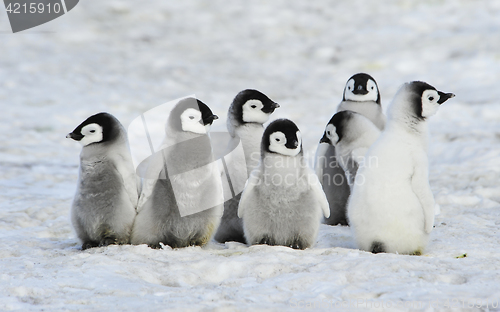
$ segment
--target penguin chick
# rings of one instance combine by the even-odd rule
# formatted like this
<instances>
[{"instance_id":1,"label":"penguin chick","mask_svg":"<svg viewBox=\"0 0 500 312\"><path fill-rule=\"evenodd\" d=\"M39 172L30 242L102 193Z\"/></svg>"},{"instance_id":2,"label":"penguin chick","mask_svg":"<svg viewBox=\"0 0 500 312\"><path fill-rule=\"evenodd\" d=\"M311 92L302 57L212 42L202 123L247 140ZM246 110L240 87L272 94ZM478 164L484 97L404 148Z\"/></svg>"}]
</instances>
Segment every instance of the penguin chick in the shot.
<instances>
[{"instance_id":1,"label":"penguin chick","mask_svg":"<svg viewBox=\"0 0 500 312\"><path fill-rule=\"evenodd\" d=\"M243 219L243 226L246 239L248 244L261 244L289 246L295 249L304 249L312 246L316 240L322 215L329 217L328 203L316 176L307 166L302 151L301 133L295 124L287 119L279 119L272 122L266 129L262 137L260 166L253 171L242 194L238 210L238 216Z\"/></svg>"},{"instance_id":2,"label":"penguin chick","mask_svg":"<svg viewBox=\"0 0 500 312\"><path fill-rule=\"evenodd\" d=\"M347 203L350 193L350 188L344 170L337 160L334 146L320 140L316 153L315 169L328 200L330 207L330 217L324 221L327 225L347 225L346 210ZM381 130L384 128L386 119L382 111L380 94L377 83L370 75L363 73L358 73L349 78L344 88L343 99L337 108L337 112L347 110L359 113L370 120Z\"/></svg>"},{"instance_id":3,"label":"penguin chick","mask_svg":"<svg viewBox=\"0 0 500 312\"><path fill-rule=\"evenodd\" d=\"M264 129L263 124L268 121L270 116L279 105L270 99L264 94L259 91L250 89L246 89L238 93L230 106L228 111L227 128L232 138L229 144L229 150L241 142L246 160L243 164L242 159L231 158L226 160L232 171L232 180L236 179L239 181L246 181L250 173L258 166L260 159L260 145ZM234 241L245 243L242 222L237 215L238 206L241 195L241 192L224 203L224 211L219 228L214 237L216 241L223 243L227 241Z\"/></svg>"},{"instance_id":4,"label":"penguin chick","mask_svg":"<svg viewBox=\"0 0 500 312\"><path fill-rule=\"evenodd\" d=\"M348 80L344 89L343 100L338 106L337 112L338 111L350 110L359 113L367 118L371 121L381 130L383 130L386 122L386 118L382 110L380 93L375 79L366 73L359 73L354 75Z\"/></svg>"},{"instance_id":5,"label":"penguin chick","mask_svg":"<svg viewBox=\"0 0 500 312\"><path fill-rule=\"evenodd\" d=\"M246 89L237 94L229 108L227 122L227 129L234 141L241 140L245 154L245 158L247 171L247 177L258 165L260 158L260 148L261 140L264 130L263 124L267 122L270 116L280 105L271 100L264 94L259 91L250 89Z\"/></svg>"},{"instance_id":6,"label":"penguin chick","mask_svg":"<svg viewBox=\"0 0 500 312\"><path fill-rule=\"evenodd\" d=\"M165 138L160 151L150 157L138 206L138 214L135 221L131 237L131 244L147 244L152 248L161 248L160 243L176 248L196 245L201 246L208 242L219 225L223 205L222 183L219 169L214 161L210 139L207 133L213 121L218 118L205 103L193 98L187 98L178 102L171 112L167 120Z\"/></svg>"},{"instance_id":7,"label":"penguin chick","mask_svg":"<svg viewBox=\"0 0 500 312\"><path fill-rule=\"evenodd\" d=\"M356 241L360 249L375 253L380 252L420 255L426 246L429 234L432 230L434 221L434 200L428 179L427 138L427 119L435 114L442 103L455 95L451 93L443 93L425 82L415 81L403 85L396 94L388 110L388 122L385 129L366 154L367 158L377 161L359 169L356 179L363 177L364 183L355 183L348 205L348 217Z\"/></svg>"},{"instance_id":8,"label":"penguin chick","mask_svg":"<svg viewBox=\"0 0 500 312\"><path fill-rule=\"evenodd\" d=\"M80 156L80 165L77 189L72 206L71 215L72 223L78 237L82 243L82 249L113 244L127 244L129 240L133 222L136 215L136 209L138 198L136 176L131 157L126 131L119 121L113 116L107 113L99 113L88 118L70 133L66 137L80 142L83 147Z\"/></svg>"},{"instance_id":9,"label":"penguin chick","mask_svg":"<svg viewBox=\"0 0 500 312\"><path fill-rule=\"evenodd\" d=\"M361 166L365 165L366 161L364 156L369 148L380 135L380 131L372 122L362 115L351 111L342 111L335 114L331 119L326 127L322 141L335 146L336 158L344 171L349 184L352 190L357 170Z\"/></svg>"}]
</instances>

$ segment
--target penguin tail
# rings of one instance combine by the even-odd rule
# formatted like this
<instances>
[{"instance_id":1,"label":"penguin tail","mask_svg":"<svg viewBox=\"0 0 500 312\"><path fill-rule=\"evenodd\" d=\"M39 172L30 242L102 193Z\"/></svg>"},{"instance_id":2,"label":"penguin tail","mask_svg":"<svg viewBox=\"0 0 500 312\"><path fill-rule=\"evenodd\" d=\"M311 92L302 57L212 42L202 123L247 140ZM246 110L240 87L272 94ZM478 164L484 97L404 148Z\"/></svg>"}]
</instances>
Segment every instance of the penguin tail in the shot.
<instances>
[{"instance_id":1,"label":"penguin tail","mask_svg":"<svg viewBox=\"0 0 500 312\"><path fill-rule=\"evenodd\" d=\"M384 253L385 251L386 253L384 244L380 242L374 241L371 246L371 252L375 254L380 253Z\"/></svg>"}]
</instances>

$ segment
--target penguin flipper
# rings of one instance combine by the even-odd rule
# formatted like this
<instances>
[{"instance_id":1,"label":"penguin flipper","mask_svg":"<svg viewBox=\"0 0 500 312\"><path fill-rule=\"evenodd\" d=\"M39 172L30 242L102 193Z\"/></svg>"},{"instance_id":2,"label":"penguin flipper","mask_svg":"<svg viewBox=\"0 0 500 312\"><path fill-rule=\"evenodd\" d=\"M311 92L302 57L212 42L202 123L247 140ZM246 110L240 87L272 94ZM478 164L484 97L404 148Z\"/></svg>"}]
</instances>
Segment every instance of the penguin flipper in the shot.
<instances>
[{"instance_id":1,"label":"penguin flipper","mask_svg":"<svg viewBox=\"0 0 500 312\"><path fill-rule=\"evenodd\" d=\"M311 172L309 175L309 182L314 195L318 202L325 218L328 218L330 215L330 210L328 201L326 196L320 183L318 178L315 174Z\"/></svg>"},{"instance_id":2,"label":"penguin flipper","mask_svg":"<svg viewBox=\"0 0 500 312\"><path fill-rule=\"evenodd\" d=\"M326 143L319 143L316 151L315 160L315 171L320 181L322 181L323 171L323 170L326 166L326 155L330 145Z\"/></svg>"},{"instance_id":3,"label":"penguin flipper","mask_svg":"<svg viewBox=\"0 0 500 312\"><path fill-rule=\"evenodd\" d=\"M118 170L120 169L115 167L115 169L119 172L121 177L122 177L124 187L127 194L133 207L136 209L138 203L139 197L137 182L135 172L130 173L130 172L124 173L129 175L127 176L123 176L123 173Z\"/></svg>"},{"instance_id":4,"label":"penguin flipper","mask_svg":"<svg viewBox=\"0 0 500 312\"><path fill-rule=\"evenodd\" d=\"M260 168L255 168L252 172L245 185L245 187L241 195L240 201L238 207L238 211L237 213L239 218L242 218L243 214L244 207L246 206L251 194L252 194L254 187L260 183L260 177L261 173Z\"/></svg>"},{"instance_id":5,"label":"penguin flipper","mask_svg":"<svg viewBox=\"0 0 500 312\"><path fill-rule=\"evenodd\" d=\"M426 233L429 234L432 230L434 225L435 211L435 203L434 199L428 180L427 166L422 166L426 169L419 168L420 166L416 166L414 169L414 173L412 177L412 189L415 194L419 200L421 204L423 210L424 218L424 228Z\"/></svg>"},{"instance_id":6,"label":"penguin flipper","mask_svg":"<svg viewBox=\"0 0 500 312\"><path fill-rule=\"evenodd\" d=\"M109 162L112 170L116 171L117 175L121 178L121 182L130 200L131 205L136 208L138 203L139 195L137 183L137 177L136 173L132 164L132 160L130 159L129 150L125 151L121 148L115 151L108 156Z\"/></svg>"},{"instance_id":7,"label":"penguin flipper","mask_svg":"<svg viewBox=\"0 0 500 312\"><path fill-rule=\"evenodd\" d=\"M142 184L141 191L137 205L137 212L139 212L152 194L157 181L162 178L165 179L167 173L163 170L165 166L164 158L163 157L163 153L159 152L152 155L148 161L147 167L145 172L142 177Z\"/></svg>"}]
</instances>

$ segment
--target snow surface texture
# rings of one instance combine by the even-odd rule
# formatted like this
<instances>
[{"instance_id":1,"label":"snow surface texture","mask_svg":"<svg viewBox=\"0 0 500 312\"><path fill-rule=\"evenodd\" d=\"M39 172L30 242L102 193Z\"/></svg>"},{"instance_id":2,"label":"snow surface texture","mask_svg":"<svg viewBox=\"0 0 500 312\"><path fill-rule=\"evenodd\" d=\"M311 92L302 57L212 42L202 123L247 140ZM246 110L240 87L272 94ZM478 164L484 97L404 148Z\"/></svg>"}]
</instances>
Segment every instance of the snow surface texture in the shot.
<instances>
[{"instance_id":1,"label":"snow surface texture","mask_svg":"<svg viewBox=\"0 0 500 312\"><path fill-rule=\"evenodd\" d=\"M392 304L391 310L443 310L447 306L495 311L500 295L500 2L484 0L366 1L195 1L82 1L69 13L45 25L12 35L3 6L0 10L0 224L0 310L171 310L188 311L218 308L222 311L263 309L284 310L315 304L317 309L332 310L332 306L371 308ZM310 160L325 126L341 99L345 81L356 72L369 72L379 83L384 110L403 81L424 80L440 90L457 94L430 120L430 183L440 210L426 253L421 257L361 252L355 248L349 228L322 225L316 247L303 251L282 247L211 244L204 248L153 250L145 246L112 246L82 251L69 222L70 207L76 184L80 145L64 137L87 117L102 110L114 114L126 126L142 112L173 99L194 93L222 118L214 122L213 131L225 130L226 111L234 95L244 88L257 88L281 105L271 118L287 117L295 121L303 133L304 146Z\"/></svg>"}]
</instances>

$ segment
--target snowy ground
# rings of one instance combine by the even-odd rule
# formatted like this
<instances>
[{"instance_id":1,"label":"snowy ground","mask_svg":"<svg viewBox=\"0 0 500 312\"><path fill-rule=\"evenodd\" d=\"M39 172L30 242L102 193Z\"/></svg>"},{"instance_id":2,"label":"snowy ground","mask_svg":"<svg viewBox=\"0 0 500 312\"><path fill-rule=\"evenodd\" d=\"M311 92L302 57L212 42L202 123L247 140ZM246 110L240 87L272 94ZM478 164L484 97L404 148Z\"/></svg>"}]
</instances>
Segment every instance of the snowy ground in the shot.
<instances>
[{"instance_id":1,"label":"snowy ground","mask_svg":"<svg viewBox=\"0 0 500 312\"><path fill-rule=\"evenodd\" d=\"M3 6L0 10L0 242L0 310L45 311L74 310L249 310L296 310L300 307L323 310L383 307L387 310L445 310L449 308L500 311L500 2L492 0L361 1L211 1L148 1L81 1L71 12L45 25L12 35ZM304 144L310 155L341 98L344 83L354 72L368 72L379 81L384 109L403 82L419 79L458 96L446 103L430 123L431 141L429 153L431 188L442 209L423 257L365 253L356 249L348 227L322 226L316 247L303 251L280 247L211 244L205 248L151 250L145 246L112 246L81 251L69 221L69 210L76 183L80 146L63 137L85 118L102 110L112 113L127 125L142 112L178 97L195 93L222 118L214 123L214 130L224 130L226 109L236 93L245 88L257 88L282 105L272 117L291 117L303 132Z\"/></svg>"}]
</instances>

